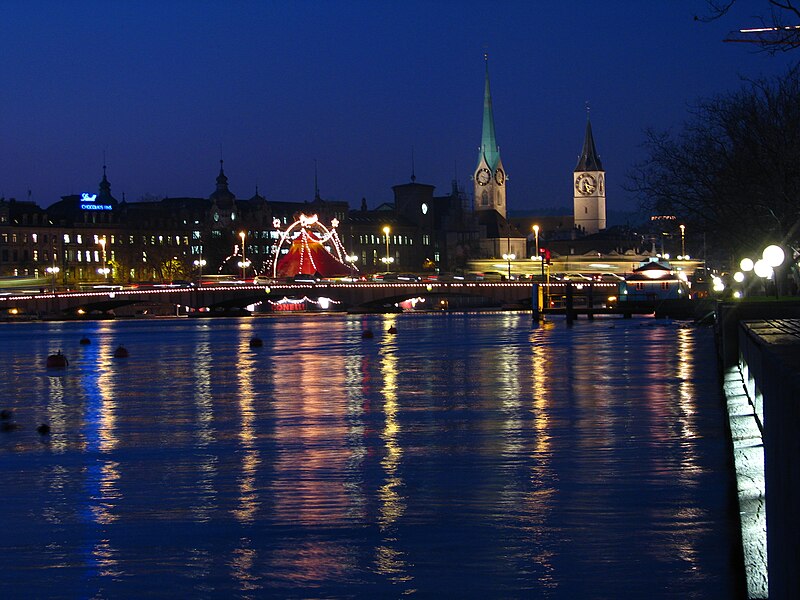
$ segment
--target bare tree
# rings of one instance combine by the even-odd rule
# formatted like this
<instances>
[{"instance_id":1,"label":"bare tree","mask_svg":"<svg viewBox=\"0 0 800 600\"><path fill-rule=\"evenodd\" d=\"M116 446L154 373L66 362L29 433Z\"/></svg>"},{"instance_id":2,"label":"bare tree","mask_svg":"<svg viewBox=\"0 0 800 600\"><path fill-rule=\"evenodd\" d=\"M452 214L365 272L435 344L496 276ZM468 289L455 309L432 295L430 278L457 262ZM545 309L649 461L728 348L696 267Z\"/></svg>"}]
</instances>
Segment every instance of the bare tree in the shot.
<instances>
[{"instance_id":1,"label":"bare tree","mask_svg":"<svg viewBox=\"0 0 800 600\"><path fill-rule=\"evenodd\" d=\"M756 26L750 26L731 32L724 41L729 42L740 42L756 44L761 49L771 54L788 51L800 47L800 6L796 5L796 0L764 0L764 6L761 14L755 16ZM700 16L694 16L696 20L707 22L718 20L728 15L736 3L736 0L707 0L708 14Z\"/></svg>"},{"instance_id":2,"label":"bare tree","mask_svg":"<svg viewBox=\"0 0 800 600\"><path fill-rule=\"evenodd\" d=\"M800 67L796 66L782 77L749 81L738 91L699 102L692 111L690 119L677 134L648 131L645 144L650 156L631 172L629 189L636 192L644 207L659 214L672 214L697 231L706 232L709 247L725 258L762 248L764 243L779 241L797 249L800 238Z\"/></svg>"}]
</instances>

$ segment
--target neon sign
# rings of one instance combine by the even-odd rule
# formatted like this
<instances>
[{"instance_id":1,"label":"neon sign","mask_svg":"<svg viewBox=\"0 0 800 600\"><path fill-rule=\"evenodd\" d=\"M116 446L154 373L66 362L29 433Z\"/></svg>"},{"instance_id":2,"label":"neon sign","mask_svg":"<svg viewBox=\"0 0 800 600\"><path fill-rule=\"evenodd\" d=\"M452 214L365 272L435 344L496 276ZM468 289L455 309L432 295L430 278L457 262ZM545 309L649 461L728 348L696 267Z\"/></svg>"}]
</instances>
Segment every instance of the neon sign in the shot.
<instances>
[{"instance_id":1,"label":"neon sign","mask_svg":"<svg viewBox=\"0 0 800 600\"><path fill-rule=\"evenodd\" d=\"M80 206L81 210L95 210L108 211L112 210L112 205L108 204L96 204L95 201L98 195L96 194L91 195L87 193L82 193L81 197Z\"/></svg>"}]
</instances>

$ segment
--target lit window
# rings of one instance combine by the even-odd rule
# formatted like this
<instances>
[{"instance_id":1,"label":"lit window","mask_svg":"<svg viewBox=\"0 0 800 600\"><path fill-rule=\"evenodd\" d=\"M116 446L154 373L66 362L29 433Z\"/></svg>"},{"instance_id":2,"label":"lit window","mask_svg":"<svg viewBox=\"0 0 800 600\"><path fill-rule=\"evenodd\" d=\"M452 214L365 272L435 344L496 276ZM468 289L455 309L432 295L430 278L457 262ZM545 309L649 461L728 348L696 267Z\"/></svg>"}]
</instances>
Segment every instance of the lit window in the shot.
<instances>
[{"instance_id":1,"label":"lit window","mask_svg":"<svg viewBox=\"0 0 800 600\"><path fill-rule=\"evenodd\" d=\"M34 233L32 235L32 240L34 243L38 243L38 234Z\"/></svg>"},{"instance_id":2,"label":"lit window","mask_svg":"<svg viewBox=\"0 0 800 600\"><path fill-rule=\"evenodd\" d=\"M76 236L76 243L81 244L82 244L82 235L78 234Z\"/></svg>"}]
</instances>

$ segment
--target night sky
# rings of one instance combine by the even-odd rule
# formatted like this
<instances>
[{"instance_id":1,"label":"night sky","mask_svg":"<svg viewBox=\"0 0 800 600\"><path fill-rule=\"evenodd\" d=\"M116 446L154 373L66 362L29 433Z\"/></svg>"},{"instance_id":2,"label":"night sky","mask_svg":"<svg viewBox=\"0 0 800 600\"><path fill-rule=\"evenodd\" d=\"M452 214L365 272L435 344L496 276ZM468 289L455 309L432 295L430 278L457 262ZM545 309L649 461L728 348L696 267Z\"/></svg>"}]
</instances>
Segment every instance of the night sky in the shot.
<instances>
[{"instance_id":1,"label":"night sky","mask_svg":"<svg viewBox=\"0 0 800 600\"><path fill-rule=\"evenodd\" d=\"M455 177L469 193L480 141L484 78L484 47L488 49L497 138L509 177L508 205L511 212L572 205L572 173L582 144L588 100L596 143L607 173L609 211L636 208L631 195L622 189L632 165L643 159L644 130L679 128L694 100L738 88L742 77L776 74L800 57L798 52L771 57L746 44L721 43L728 30L759 24L752 15L763 3L749 3L720 21L706 24L693 19L707 10L703 0L669 1L472 2L458 1L198 2L104 2L5 2L0 28L3 89L0 104L0 196L32 199L45 208L67 193L96 192L105 157L114 197L134 201L146 195L207 197L213 191L221 157L233 191L239 199L251 197L256 189L269 200L294 201L313 200L315 160L322 198L348 201L354 209L365 196L370 207L392 200L391 186L410 181L413 149L417 182L435 184L438 193L448 192Z\"/></svg>"}]
</instances>

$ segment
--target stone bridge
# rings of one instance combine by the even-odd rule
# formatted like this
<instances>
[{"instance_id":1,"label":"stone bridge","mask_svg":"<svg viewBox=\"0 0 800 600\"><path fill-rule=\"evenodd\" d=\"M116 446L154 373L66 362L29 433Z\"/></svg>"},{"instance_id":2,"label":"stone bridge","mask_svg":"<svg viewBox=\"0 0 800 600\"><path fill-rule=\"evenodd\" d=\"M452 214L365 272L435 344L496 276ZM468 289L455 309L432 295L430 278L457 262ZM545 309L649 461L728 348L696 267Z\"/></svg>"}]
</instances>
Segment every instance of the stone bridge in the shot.
<instances>
[{"instance_id":1,"label":"stone bridge","mask_svg":"<svg viewBox=\"0 0 800 600\"><path fill-rule=\"evenodd\" d=\"M357 312L379 312L394 309L396 304L412 298L424 298L429 301L469 305L470 300L488 306L529 308L534 287L531 282L402 282L394 283L360 282L275 283L264 285L217 285L200 287L162 288L161 287L85 292L76 291L0 297L0 314L65 317L94 313L109 313L120 308L135 305L156 305L182 307L187 313L207 308L213 311L240 310L250 306L279 301L285 298L317 300L324 297L330 300L330 310ZM612 283L595 283L591 285L572 285L576 298L595 296L595 302L617 292L617 285ZM549 296L555 300L564 297L566 283L560 282L546 285Z\"/></svg>"}]
</instances>

